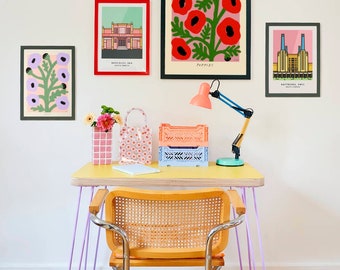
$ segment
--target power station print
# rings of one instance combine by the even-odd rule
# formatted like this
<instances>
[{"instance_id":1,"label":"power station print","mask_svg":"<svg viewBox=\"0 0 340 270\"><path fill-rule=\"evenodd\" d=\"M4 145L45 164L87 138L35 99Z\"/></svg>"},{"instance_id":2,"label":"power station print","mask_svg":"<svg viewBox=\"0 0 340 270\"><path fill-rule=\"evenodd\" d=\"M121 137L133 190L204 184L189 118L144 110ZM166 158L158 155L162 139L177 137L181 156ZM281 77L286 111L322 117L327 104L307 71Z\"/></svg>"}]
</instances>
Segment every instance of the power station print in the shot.
<instances>
[{"instance_id":1,"label":"power station print","mask_svg":"<svg viewBox=\"0 0 340 270\"><path fill-rule=\"evenodd\" d=\"M304 32L298 31L289 31L285 32L277 33L274 36L274 47L273 56L273 80L313 80L313 73L312 52L312 44L309 31Z\"/></svg>"}]
</instances>

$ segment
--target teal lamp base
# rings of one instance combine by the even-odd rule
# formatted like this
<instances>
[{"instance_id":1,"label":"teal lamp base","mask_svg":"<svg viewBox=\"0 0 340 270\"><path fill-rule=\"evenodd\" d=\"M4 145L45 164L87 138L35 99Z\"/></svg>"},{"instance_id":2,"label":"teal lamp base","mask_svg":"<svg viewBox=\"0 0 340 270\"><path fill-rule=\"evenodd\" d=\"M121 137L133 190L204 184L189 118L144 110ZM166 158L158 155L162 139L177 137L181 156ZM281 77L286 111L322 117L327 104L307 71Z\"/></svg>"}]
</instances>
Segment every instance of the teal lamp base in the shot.
<instances>
[{"instance_id":1,"label":"teal lamp base","mask_svg":"<svg viewBox=\"0 0 340 270\"><path fill-rule=\"evenodd\" d=\"M242 166L244 165L244 161L240 159L230 158L220 158L216 160L216 165L223 166L227 166L231 167Z\"/></svg>"}]
</instances>

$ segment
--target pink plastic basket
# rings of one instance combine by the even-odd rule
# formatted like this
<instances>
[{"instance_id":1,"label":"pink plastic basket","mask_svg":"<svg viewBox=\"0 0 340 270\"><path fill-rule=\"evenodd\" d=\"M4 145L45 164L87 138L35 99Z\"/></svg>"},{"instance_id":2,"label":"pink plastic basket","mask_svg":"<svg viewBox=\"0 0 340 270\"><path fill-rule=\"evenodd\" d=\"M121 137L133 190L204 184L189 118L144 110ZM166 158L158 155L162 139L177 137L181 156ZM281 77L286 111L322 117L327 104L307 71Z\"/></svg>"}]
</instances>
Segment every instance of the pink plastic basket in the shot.
<instances>
[{"instance_id":1,"label":"pink plastic basket","mask_svg":"<svg viewBox=\"0 0 340 270\"><path fill-rule=\"evenodd\" d=\"M202 124L194 126L172 126L166 123L162 123L159 128L159 146L182 146L189 147L208 146L208 127Z\"/></svg>"}]
</instances>

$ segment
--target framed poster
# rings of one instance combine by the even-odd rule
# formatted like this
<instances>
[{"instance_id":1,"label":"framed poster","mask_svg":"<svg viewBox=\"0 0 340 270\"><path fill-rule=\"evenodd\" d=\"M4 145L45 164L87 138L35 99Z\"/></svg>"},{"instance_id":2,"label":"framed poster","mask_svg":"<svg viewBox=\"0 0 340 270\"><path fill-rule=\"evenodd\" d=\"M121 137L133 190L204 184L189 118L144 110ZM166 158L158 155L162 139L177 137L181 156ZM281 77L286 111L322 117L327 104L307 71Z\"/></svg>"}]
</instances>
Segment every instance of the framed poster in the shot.
<instances>
[{"instance_id":1,"label":"framed poster","mask_svg":"<svg viewBox=\"0 0 340 270\"><path fill-rule=\"evenodd\" d=\"M94 75L149 75L149 59L150 55L149 51L150 29L150 11L149 0L95 0L95 16L94 61Z\"/></svg>"},{"instance_id":2,"label":"framed poster","mask_svg":"<svg viewBox=\"0 0 340 270\"><path fill-rule=\"evenodd\" d=\"M75 120L75 46L21 46L21 55L20 86L21 90L20 99L20 120Z\"/></svg>"},{"instance_id":3,"label":"framed poster","mask_svg":"<svg viewBox=\"0 0 340 270\"><path fill-rule=\"evenodd\" d=\"M161 79L250 79L250 28L251 22L250 13L250 0L237 0L233 1L217 0L212 1L194 0L185 1L179 0L168 1L166 0L161 0Z\"/></svg>"},{"instance_id":4,"label":"framed poster","mask_svg":"<svg viewBox=\"0 0 340 270\"><path fill-rule=\"evenodd\" d=\"M320 23L266 23L266 88L265 93L266 97L320 97Z\"/></svg>"}]
</instances>

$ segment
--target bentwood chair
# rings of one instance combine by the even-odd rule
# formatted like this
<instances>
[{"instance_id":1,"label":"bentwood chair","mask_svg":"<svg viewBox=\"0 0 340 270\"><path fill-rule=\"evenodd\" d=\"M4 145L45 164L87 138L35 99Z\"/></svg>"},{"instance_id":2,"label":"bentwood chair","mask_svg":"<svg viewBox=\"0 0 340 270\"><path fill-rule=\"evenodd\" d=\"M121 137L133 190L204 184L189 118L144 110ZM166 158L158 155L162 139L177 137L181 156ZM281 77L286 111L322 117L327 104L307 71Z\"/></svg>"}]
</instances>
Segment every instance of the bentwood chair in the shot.
<instances>
[{"instance_id":1,"label":"bentwood chair","mask_svg":"<svg viewBox=\"0 0 340 270\"><path fill-rule=\"evenodd\" d=\"M240 225L244 219L245 207L236 190L225 190L218 188L207 188L187 191L179 190L166 191L125 188L116 188L110 192L105 189L99 189L92 201L89 208L91 219L95 224L106 229L106 241L112 253L110 257L109 265L114 269L122 269L127 270L131 266L170 266L174 267L197 266L205 266L205 270L218 269L224 265L224 256L223 251L226 247L228 242L228 229ZM96 216L105 201L105 221ZM231 205L239 216L230 221L230 213Z\"/></svg>"}]
</instances>

